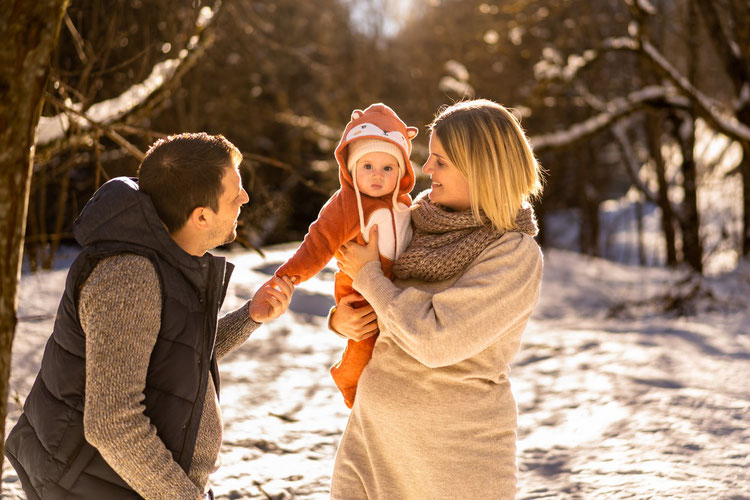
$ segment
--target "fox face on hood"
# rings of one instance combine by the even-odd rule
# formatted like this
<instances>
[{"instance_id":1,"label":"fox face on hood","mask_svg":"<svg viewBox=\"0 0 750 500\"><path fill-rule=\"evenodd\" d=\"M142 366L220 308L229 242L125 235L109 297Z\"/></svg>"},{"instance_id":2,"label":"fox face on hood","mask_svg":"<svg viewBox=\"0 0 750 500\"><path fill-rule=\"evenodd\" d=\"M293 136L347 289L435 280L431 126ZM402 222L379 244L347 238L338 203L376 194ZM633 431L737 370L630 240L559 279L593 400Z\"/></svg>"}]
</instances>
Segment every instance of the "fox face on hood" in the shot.
<instances>
[{"instance_id":1,"label":"fox face on hood","mask_svg":"<svg viewBox=\"0 0 750 500\"><path fill-rule=\"evenodd\" d=\"M409 193L413 189L415 181L415 174L409 158L412 148L412 140L418 133L418 128L407 126L390 107L381 103L371 105L364 110L354 110L338 144L335 151L335 155L339 168L339 176L342 188L350 188L358 191L347 168L349 152L348 144L360 139L377 139L392 143L400 149L403 155L404 165L404 171L399 181L397 192L394 198Z\"/></svg>"}]
</instances>

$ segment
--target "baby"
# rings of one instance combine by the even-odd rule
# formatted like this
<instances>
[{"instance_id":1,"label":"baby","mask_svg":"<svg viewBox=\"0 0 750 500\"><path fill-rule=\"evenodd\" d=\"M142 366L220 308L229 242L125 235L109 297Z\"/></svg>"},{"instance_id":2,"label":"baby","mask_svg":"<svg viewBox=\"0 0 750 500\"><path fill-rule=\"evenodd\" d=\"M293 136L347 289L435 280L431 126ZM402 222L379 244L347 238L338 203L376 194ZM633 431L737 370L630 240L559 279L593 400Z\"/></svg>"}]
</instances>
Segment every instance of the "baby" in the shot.
<instances>
[{"instance_id":1,"label":"baby","mask_svg":"<svg viewBox=\"0 0 750 500\"><path fill-rule=\"evenodd\" d=\"M409 159L412 139L417 135L416 127L407 127L391 108L378 102L363 110L354 110L335 151L341 187L324 205L295 254L275 272L276 276L289 276L298 284L317 274L339 251L341 246L353 239L366 245L371 227L378 225L378 241L383 272L392 279L392 264L405 249L411 237L409 208L411 204L409 193L414 185L414 172ZM358 342L349 340L341 360L331 368L331 373L349 409L353 404L360 375L372 356L377 335ZM353 292L352 279L340 271L335 274L334 295L337 306L341 298ZM364 301L354 307L365 305Z\"/></svg>"}]
</instances>

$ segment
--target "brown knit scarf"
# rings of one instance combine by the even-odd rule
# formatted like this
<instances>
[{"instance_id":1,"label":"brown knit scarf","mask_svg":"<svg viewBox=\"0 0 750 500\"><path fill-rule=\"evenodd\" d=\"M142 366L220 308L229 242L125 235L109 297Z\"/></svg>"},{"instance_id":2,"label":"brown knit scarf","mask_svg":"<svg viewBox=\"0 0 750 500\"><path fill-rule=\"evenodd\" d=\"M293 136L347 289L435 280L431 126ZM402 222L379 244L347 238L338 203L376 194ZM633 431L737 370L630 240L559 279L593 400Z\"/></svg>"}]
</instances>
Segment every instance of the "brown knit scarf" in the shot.
<instances>
[{"instance_id":1,"label":"brown knit scarf","mask_svg":"<svg viewBox=\"0 0 750 500\"><path fill-rule=\"evenodd\" d=\"M405 251L394 264L393 270L396 276L403 279L408 278L431 282L445 280L466 269L487 246L507 232L494 229L487 218L482 214L483 223L476 221L471 210L460 212L450 211L429 200L426 190L418 196L411 213L414 230L412 240ZM532 207L525 203L516 216L517 229L512 230L535 236L538 230Z\"/></svg>"}]
</instances>

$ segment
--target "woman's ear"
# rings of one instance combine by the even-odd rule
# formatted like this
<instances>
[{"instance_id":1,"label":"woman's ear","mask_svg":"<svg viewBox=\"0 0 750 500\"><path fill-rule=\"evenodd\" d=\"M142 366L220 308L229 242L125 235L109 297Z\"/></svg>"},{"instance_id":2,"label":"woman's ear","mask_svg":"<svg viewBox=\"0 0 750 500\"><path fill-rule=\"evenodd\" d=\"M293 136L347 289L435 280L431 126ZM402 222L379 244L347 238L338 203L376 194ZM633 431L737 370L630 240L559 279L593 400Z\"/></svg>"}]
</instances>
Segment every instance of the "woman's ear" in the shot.
<instances>
[{"instance_id":1,"label":"woman's ear","mask_svg":"<svg viewBox=\"0 0 750 500\"><path fill-rule=\"evenodd\" d=\"M418 132L418 129L415 127L407 127L407 135L409 139L412 139L417 136Z\"/></svg>"}]
</instances>

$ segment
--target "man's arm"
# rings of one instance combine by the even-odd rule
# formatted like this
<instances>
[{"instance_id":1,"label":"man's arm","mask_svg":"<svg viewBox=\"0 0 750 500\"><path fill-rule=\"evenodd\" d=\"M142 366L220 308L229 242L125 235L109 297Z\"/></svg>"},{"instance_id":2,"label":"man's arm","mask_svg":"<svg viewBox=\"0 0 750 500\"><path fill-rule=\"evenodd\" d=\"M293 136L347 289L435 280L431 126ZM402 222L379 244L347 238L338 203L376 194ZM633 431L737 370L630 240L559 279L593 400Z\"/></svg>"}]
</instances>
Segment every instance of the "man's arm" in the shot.
<instances>
[{"instance_id":1,"label":"man's arm","mask_svg":"<svg viewBox=\"0 0 750 500\"><path fill-rule=\"evenodd\" d=\"M264 322L278 317L286 311L289 306L294 289L291 279L287 276L280 277L274 277L266 282L257 290L252 299L240 308L219 319L217 332L216 349L217 359L221 358L244 343L253 331Z\"/></svg>"},{"instance_id":2,"label":"man's arm","mask_svg":"<svg viewBox=\"0 0 750 500\"><path fill-rule=\"evenodd\" d=\"M84 430L86 439L95 446L107 462L134 490L147 499L200 498L202 492L188 477L156 434L156 430L144 412L144 392L150 356L159 333L162 304L160 286L154 267L147 258L131 254L125 254L104 259L96 266L82 288L79 303L79 317L86 336L86 397L84 409Z\"/></svg>"}]
</instances>

